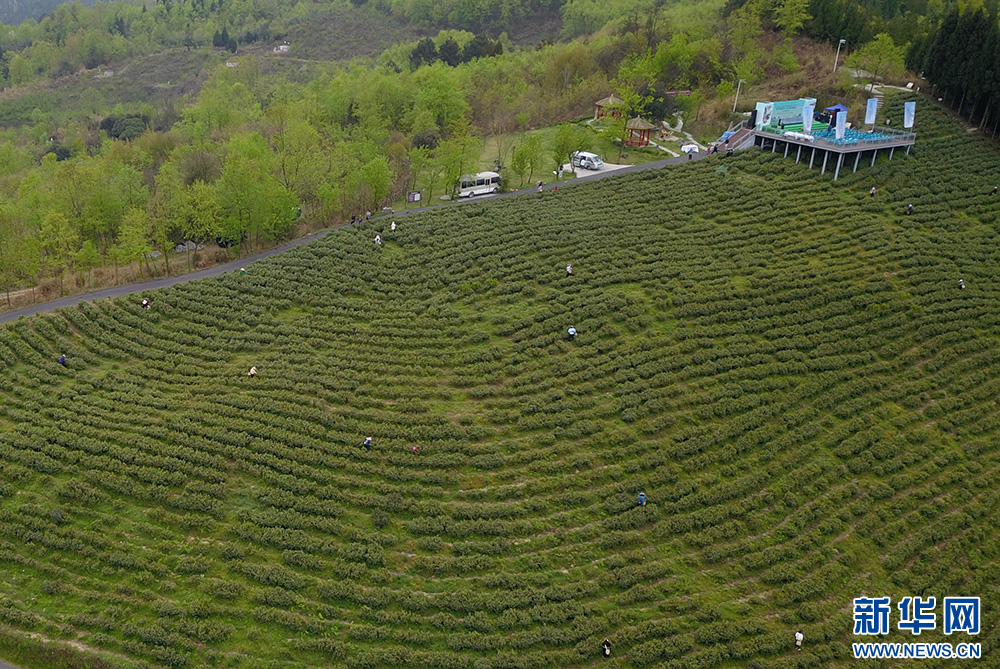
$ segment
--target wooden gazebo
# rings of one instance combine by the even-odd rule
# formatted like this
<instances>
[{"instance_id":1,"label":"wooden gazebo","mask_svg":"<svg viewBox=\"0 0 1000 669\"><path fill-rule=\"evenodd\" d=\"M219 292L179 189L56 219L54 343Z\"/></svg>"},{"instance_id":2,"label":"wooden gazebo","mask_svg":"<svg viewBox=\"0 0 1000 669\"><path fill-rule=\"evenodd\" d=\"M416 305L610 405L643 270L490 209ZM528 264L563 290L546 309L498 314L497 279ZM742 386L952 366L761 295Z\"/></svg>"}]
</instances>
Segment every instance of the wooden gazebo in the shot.
<instances>
[{"instance_id":1,"label":"wooden gazebo","mask_svg":"<svg viewBox=\"0 0 1000 669\"><path fill-rule=\"evenodd\" d=\"M624 102L613 94L600 100L595 103L595 114L594 119L596 120L607 117L621 118L621 106Z\"/></svg>"},{"instance_id":2,"label":"wooden gazebo","mask_svg":"<svg viewBox=\"0 0 1000 669\"><path fill-rule=\"evenodd\" d=\"M627 120L626 127L628 130L628 136L625 142L626 146L634 146L641 147L648 146L650 141L650 133L656 126L638 117Z\"/></svg>"}]
</instances>

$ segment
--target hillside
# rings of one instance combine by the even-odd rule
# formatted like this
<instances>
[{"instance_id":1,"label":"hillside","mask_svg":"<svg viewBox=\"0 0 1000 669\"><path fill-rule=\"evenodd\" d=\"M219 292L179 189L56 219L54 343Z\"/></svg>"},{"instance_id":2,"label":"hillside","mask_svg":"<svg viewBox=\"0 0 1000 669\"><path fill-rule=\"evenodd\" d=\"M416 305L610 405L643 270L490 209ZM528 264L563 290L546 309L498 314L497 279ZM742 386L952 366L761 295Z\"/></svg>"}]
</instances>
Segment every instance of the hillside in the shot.
<instances>
[{"instance_id":1,"label":"hillside","mask_svg":"<svg viewBox=\"0 0 1000 669\"><path fill-rule=\"evenodd\" d=\"M61 4L65 4L67 0L0 0L0 23L11 26L15 26L28 19L40 20L46 14ZM96 0L78 0L85 6L95 5Z\"/></svg>"},{"instance_id":2,"label":"hillside","mask_svg":"<svg viewBox=\"0 0 1000 669\"><path fill-rule=\"evenodd\" d=\"M831 179L759 151L561 189L558 193L445 208L405 218L394 234L385 219L341 231L235 274L150 294L150 312L131 299L88 305L9 325L0 334L0 620L10 627L100 652L111 665L137 659L172 666L592 667L605 637L613 643L612 667L851 666L851 599L863 595L982 596L984 629L976 639L925 632L918 641L979 641L988 655L995 646L1000 515L995 481L1000 465L997 221L1000 197L990 197L998 151L921 99L914 155ZM806 649L793 658L792 633L804 630ZM889 641L918 640L893 628Z\"/></svg>"}]
</instances>

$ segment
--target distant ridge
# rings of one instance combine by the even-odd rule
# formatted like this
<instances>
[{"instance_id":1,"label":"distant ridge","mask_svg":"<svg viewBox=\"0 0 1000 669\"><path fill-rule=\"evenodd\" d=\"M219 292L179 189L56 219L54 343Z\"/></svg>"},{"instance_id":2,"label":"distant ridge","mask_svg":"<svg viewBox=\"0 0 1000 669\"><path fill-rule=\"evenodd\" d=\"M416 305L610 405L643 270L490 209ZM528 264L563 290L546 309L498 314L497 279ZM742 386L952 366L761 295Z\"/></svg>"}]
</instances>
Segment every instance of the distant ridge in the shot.
<instances>
[{"instance_id":1,"label":"distant ridge","mask_svg":"<svg viewBox=\"0 0 1000 669\"><path fill-rule=\"evenodd\" d=\"M26 1L16 0L0 0L0 22L6 25L15 26L30 18L37 20L60 5L64 4L65 0L30 0ZM77 0L86 6L94 5L96 0Z\"/></svg>"}]
</instances>

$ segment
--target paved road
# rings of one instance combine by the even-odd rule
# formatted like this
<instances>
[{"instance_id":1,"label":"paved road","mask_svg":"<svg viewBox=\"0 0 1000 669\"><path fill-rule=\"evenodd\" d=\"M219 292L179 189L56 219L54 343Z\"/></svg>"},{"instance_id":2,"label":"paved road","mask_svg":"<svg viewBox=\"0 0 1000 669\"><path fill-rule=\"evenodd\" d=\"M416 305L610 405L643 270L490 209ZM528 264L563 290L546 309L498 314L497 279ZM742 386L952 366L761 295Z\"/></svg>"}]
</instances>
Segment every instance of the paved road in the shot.
<instances>
[{"instance_id":1,"label":"paved road","mask_svg":"<svg viewBox=\"0 0 1000 669\"><path fill-rule=\"evenodd\" d=\"M323 237L332 230L325 230L314 234L244 258L191 273L114 287L39 304L0 314L0 323L10 322L20 317L51 311L61 307L73 306L83 301L91 301L122 296L134 293L166 287L194 280L215 277L251 264L256 261ZM605 172L597 172L543 187L549 191L555 186L561 186L591 181L621 174L686 163L690 160L701 160L708 154L700 153L692 157L682 156L639 165L633 165ZM439 207L452 206L501 198L520 196L538 192L536 187L516 191L431 205L397 212L392 216L397 218ZM1 664L0 669L5 669Z\"/></svg>"}]
</instances>

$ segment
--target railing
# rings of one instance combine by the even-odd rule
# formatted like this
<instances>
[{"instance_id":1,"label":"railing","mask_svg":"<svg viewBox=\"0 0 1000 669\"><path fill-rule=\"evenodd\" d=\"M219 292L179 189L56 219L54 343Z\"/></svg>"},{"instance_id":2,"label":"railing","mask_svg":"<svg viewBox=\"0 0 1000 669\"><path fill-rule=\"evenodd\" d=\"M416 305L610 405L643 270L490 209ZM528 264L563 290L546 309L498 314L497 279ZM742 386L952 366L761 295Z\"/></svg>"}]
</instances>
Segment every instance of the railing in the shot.
<instances>
[{"instance_id":1,"label":"railing","mask_svg":"<svg viewBox=\"0 0 1000 669\"><path fill-rule=\"evenodd\" d=\"M823 130L813 133L800 133L814 136L812 140L805 140L801 137L785 136L785 131L770 127L764 127L759 131L789 140L820 142L837 146L875 145L901 142L906 143L914 143L916 138L916 133L909 131L903 131L883 127L875 126L873 132L851 131L843 138L837 140L834 129Z\"/></svg>"}]
</instances>

